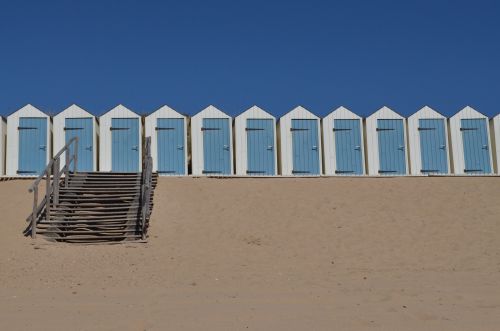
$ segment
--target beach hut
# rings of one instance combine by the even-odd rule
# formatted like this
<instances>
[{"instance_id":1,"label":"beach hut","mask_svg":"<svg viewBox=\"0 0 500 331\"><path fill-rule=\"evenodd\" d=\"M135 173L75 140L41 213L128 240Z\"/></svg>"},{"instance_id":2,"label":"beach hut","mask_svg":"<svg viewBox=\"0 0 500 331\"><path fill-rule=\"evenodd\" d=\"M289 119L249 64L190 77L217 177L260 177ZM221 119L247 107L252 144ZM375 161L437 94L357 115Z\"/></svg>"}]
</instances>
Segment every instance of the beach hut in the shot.
<instances>
[{"instance_id":1,"label":"beach hut","mask_svg":"<svg viewBox=\"0 0 500 331\"><path fill-rule=\"evenodd\" d=\"M99 171L127 172L140 172L142 168L142 146L141 142L142 130L142 122L140 116L122 105L119 105L99 117L100 144L99 157Z\"/></svg>"},{"instance_id":2,"label":"beach hut","mask_svg":"<svg viewBox=\"0 0 500 331\"><path fill-rule=\"evenodd\" d=\"M361 175L365 173L364 160L364 152L363 125L362 118L347 109L343 107L339 107L324 118L322 119L323 131L323 144L325 172L326 175Z\"/></svg>"},{"instance_id":3,"label":"beach hut","mask_svg":"<svg viewBox=\"0 0 500 331\"><path fill-rule=\"evenodd\" d=\"M232 121L232 118L213 106L209 106L191 118L191 139L192 161L192 175L229 175L233 173Z\"/></svg>"},{"instance_id":4,"label":"beach hut","mask_svg":"<svg viewBox=\"0 0 500 331\"><path fill-rule=\"evenodd\" d=\"M235 144L236 152L235 156L236 160L236 175L276 175L277 164L276 149L276 118L255 105L235 118Z\"/></svg>"},{"instance_id":5,"label":"beach hut","mask_svg":"<svg viewBox=\"0 0 500 331\"><path fill-rule=\"evenodd\" d=\"M6 174L10 176L22 175L29 176L35 176L40 174L45 168L51 157L51 136L52 126L50 117L46 114L33 106L28 104L7 117L7 151Z\"/></svg>"},{"instance_id":6,"label":"beach hut","mask_svg":"<svg viewBox=\"0 0 500 331\"><path fill-rule=\"evenodd\" d=\"M493 164L492 164L490 135L489 131L488 118L471 107L467 106L450 118L450 130L452 146L453 166L455 174L487 174L492 173Z\"/></svg>"},{"instance_id":7,"label":"beach hut","mask_svg":"<svg viewBox=\"0 0 500 331\"><path fill-rule=\"evenodd\" d=\"M320 175L322 172L322 159L320 129L320 119L305 108L299 106L280 118L278 125L280 134L280 149L281 171L281 175Z\"/></svg>"},{"instance_id":8,"label":"beach hut","mask_svg":"<svg viewBox=\"0 0 500 331\"><path fill-rule=\"evenodd\" d=\"M6 122L5 118L4 118L0 116L0 154L1 152L0 161L0 175L4 175L5 173L5 161L6 133L7 129Z\"/></svg>"},{"instance_id":9,"label":"beach hut","mask_svg":"<svg viewBox=\"0 0 500 331\"><path fill-rule=\"evenodd\" d=\"M151 153L153 160L153 171L157 171L161 175L186 175L188 171L187 154L187 117L167 106L163 106L145 118L145 135L151 137Z\"/></svg>"},{"instance_id":10,"label":"beach hut","mask_svg":"<svg viewBox=\"0 0 500 331\"><path fill-rule=\"evenodd\" d=\"M431 108L426 106L416 112L408 118L408 130L409 150L411 166L411 174L415 175L426 174L449 174L450 165L448 147L448 139L447 118Z\"/></svg>"},{"instance_id":11,"label":"beach hut","mask_svg":"<svg viewBox=\"0 0 500 331\"><path fill-rule=\"evenodd\" d=\"M90 172L97 170L97 156L98 124L96 119L93 115L76 105L72 105L53 117L53 155L57 153L74 137L78 137L78 147L77 152L78 156L77 163L77 171ZM61 169L65 163L65 152L61 156ZM74 145L70 145L71 150Z\"/></svg>"},{"instance_id":12,"label":"beach hut","mask_svg":"<svg viewBox=\"0 0 500 331\"><path fill-rule=\"evenodd\" d=\"M407 174L408 162L406 147L406 130L405 119L394 111L387 107L383 107L371 115L366 120L366 133L367 155L369 175L403 175Z\"/></svg>"}]
</instances>

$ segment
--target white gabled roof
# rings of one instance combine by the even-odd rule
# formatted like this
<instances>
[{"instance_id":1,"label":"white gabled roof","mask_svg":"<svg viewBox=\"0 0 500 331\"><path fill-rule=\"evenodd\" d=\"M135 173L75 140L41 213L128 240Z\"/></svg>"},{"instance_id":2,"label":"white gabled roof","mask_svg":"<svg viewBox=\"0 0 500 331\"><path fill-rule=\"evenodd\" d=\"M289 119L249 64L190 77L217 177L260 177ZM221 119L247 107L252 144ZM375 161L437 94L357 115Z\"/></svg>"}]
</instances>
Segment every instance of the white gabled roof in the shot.
<instances>
[{"instance_id":1,"label":"white gabled roof","mask_svg":"<svg viewBox=\"0 0 500 331\"><path fill-rule=\"evenodd\" d=\"M217 108L212 105L211 105L198 112L195 116L194 114L193 118L202 117L215 118L219 117L224 118L231 118L231 117Z\"/></svg>"},{"instance_id":2,"label":"white gabled roof","mask_svg":"<svg viewBox=\"0 0 500 331\"><path fill-rule=\"evenodd\" d=\"M115 107L100 116L100 118L105 117L114 117L112 116L125 117L127 116L132 117L139 117L141 116L132 111L121 104L120 104Z\"/></svg>"},{"instance_id":3,"label":"white gabled roof","mask_svg":"<svg viewBox=\"0 0 500 331\"><path fill-rule=\"evenodd\" d=\"M479 112L473 108L469 106L466 106L451 117L452 119L456 117L460 118L464 118L479 117L486 118L488 117Z\"/></svg>"},{"instance_id":4,"label":"white gabled roof","mask_svg":"<svg viewBox=\"0 0 500 331\"><path fill-rule=\"evenodd\" d=\"M72 104L72 105L68 107L53 117L55 118L66 115L68 113L72 114L70 115L86 116L90 117L94 117L94 115L93 115L87 111L75 104Z\"/></svg>"},{"instance_id":5,"label":"white gabled roof","mask_svg":"<svg viewBox=\"0 0 500 331\"><path fill-rule=\"evenodd\" d=\"M388 107L385 106L376 111L374 113L367 117L367 119L376 118L382 118L386 117L391 118L399 118L403 119L405 118L393 110Z\"/></svg>"},{"instance_id":6,"label":"white gabled roof","mask_svg":"<svg viewBox=\"0 0 500 331\"><path fill-rule=\"evenodd\" d=\"M30 104L28 104L23 107L17 110L8 116L9 117L13 116L13 115L21 117L22 116L32 116L49 117L48 115L37 108Z\"/></svg>"}]
</instances>

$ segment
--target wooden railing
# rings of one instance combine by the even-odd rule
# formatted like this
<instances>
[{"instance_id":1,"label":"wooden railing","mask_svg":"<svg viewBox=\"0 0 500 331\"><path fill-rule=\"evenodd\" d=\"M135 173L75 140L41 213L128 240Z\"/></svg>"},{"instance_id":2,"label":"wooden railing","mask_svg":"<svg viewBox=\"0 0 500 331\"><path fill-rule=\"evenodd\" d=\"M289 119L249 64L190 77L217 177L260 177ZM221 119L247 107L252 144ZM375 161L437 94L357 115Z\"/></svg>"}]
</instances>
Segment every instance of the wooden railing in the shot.
<instances>
[{"instance_id":1,"label":"wooden railing","mask_svg":"<svg viewBox=\"0 0 500 331\"><path fill-rule=\"evenodd\" d=\"M151 206L152 180L152 168L153 164L151 154L151 137L146 137L142 165L142 172L141 195L141 227L142 239L145 240L147 236L147 231L150 214Z\"/></svg>"},{"instance_id":2,"label":"wooden railing","mask_svg":"<svg viewBox=\"0 0 500 331\"><path fill-rule=\"evenodd\" d=\"M51 160L43 172L38 177L29 188L29 193L34 192L34 197L32 213L28 218L31 223L31 237L35 239L36 235L37 222L39 213L45 208L45 217L47 221L50 220L51 206L51 195L53 195L53 204L56 205L59 203L59 190L62 174L64 174L64 184L67 188L69 179L70 167L71 163L73 163L73 173L77 173L78 153L78 137L73 137ZM45 178L46 191L45 196L39 204L38 201L39 183ZM63 153L65 153L65 163L64 167L60 168L60 158ZM70 147L73 143L74 146L70 154Z\"/></svg>"}]
</instances>

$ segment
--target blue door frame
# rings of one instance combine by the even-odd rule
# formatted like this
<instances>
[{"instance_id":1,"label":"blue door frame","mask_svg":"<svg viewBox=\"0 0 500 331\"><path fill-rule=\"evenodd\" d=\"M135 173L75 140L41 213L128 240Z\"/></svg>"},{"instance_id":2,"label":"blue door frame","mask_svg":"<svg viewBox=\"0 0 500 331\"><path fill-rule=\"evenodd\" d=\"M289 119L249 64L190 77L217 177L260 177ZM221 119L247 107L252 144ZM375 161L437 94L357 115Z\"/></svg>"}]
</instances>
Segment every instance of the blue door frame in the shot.
<instances>
[{"instance_id":1,"label":"blue door frame","mask_svg":"<svg viewBox=\"0 0 500 331\"><path fill-rule=\"evenodd\" d=\"M247 119L246 127L247 139L247 174L252 175L275 175L275 163L274 140L274 121L271 119Z\"/></svg>"},{"instance_id":2,"label":"blue door frame","mask_svg":"<svg viewBox=\"0 0 500 331\"><path fill-rule=\"evenodd\" d=\"M461 127L460 129L462 133L464 157L464 164L465 166L464 173L491 173L491 169L487 125L487 119L461 119Z\"/></svg>"},{"instance_id":3,"label":"blue door frame","mask_svg":"<svg viewBox=\"0 0 500 331\"><path fill-rule=\"evenodd\" d=\"M139 172L139 118L112 118L111 134L112 142L112 171L117 172Z\"/></svg>"},{"instance_id":4,"label":"blue door frame","mask_svg":"<svg viewBox=\"0 0 500 331\"><path fill-rule=\"evenodd\" d=\"M320 175L319 158L318 124L319 121L314 119L292 119L292 124L291 128L292 138L293 165L292 174L299 175Z\"/></svg>"},{"instance_id":5,"label":"blue door frame","mask_svg":"<svg viewBox=\"0 0 500 331\"><path fill-rule=\"evenodd\" d=\"M78 137L78 162L77 169L78 171L89 172L94 170L94 162L93 129L93 118L66 118L64 130L65 132L65 142L67 143L74 137ZM74 147L74 144L70 144L70 155L72 155Z\"/></svg>"},{"instance_id":6,"label":"blue door frame","mask_svg":"<svg viewBox=\"0 0 500 331\"><path fill-rule=\"evenodd\" d=\"M231 161L230 140L229 119L225 118L203 118L203 125L201 129L203 133L203 157L204 165L203 174L222 174L224 175L231 174Z\"/></svg>"},{"instance_id":7,"label":"blue door frame","mask_svg":"<svg viewBox=\"0 0 500 331\"><path fill-rule=\"evenodd\" d=\"M180 118L157 118L157 125L155 129L157 134L157 170L160 175L182 175L186 174L185 163L185 151L184 140L185 134L184 119Z\"/></svg>"},{"instance_id":8,"label":"blue door frame","mask_svg":"<svg viewBox=\"0 0 500 331\"><path fill-rule=\"evenodd\" d=\"M404 134L404 127L402 119L378 119L377 122L378 144L379 156L379 174L384 175L401 175L406 174L406 158Z\"/></svg>"},{"instance_id":9,"label":"blue door frame","mask_svg":"<svg viewBox=\"0 0 500 331\"><path fill-rule=\"evenodd\" d=\"M445 120L441 118L436 119L419 119L419 123L418 130L420 138L421 168L421 173L426 174L432 173L439 174L448 174L448 156L446 140Z\"/></svg>"},{"instance_id":10,"label":"blue door frame","mask_svg":"<svg viewBox=\"0 0 500 331\"><path fill-rule=\"evenodd\" d=\"M42 173L47 164L47 118L38 118L20 117L19 122L18 131L19 135L18 158L18 168L17 173L21 175L38 175Z\"/></svg>"},{"instance_id":11,"label":"blue door frame","mask_svg":"<svg viewBox=\"0 0 500 331\"><path fill-rule=\"evenodd\" d=\"M363 164L361 144L360 120L354 119L334 119L334 130L336 166L335 174L355 175L359 175L363 174Z\"/></svg>"}]
</instances>

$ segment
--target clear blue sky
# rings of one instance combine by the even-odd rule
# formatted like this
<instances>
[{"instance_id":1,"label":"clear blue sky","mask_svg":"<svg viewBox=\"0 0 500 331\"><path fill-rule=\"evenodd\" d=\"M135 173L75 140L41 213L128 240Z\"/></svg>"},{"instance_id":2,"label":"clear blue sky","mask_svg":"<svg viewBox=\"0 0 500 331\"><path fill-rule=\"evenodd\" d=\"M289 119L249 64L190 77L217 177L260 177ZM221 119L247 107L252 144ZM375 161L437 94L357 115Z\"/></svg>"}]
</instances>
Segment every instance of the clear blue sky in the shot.
<instances>
[{"instance_id":1,"label":"clear blue sky","mask_svg":"<svg viewBox=\"0 0 500 331\"><path fill-rule=\"evenodd\" d=\"M233 116L256 104L279 117L297 105L303 105L321 117L342 104L364 117L385 104L407 116L426 104L447 115L451 115L467 104L490 116L500 113L500 1L425 0L413 1L390 0L342 1L218 1L129 1L70 1L1 1L0 6L0 114L9 114L29 102L48 113L57 113L74 102L98 116L120 102L140 114L149 113L165 103L190 116L211 103Z\"/></svg>"}]
</instances>

